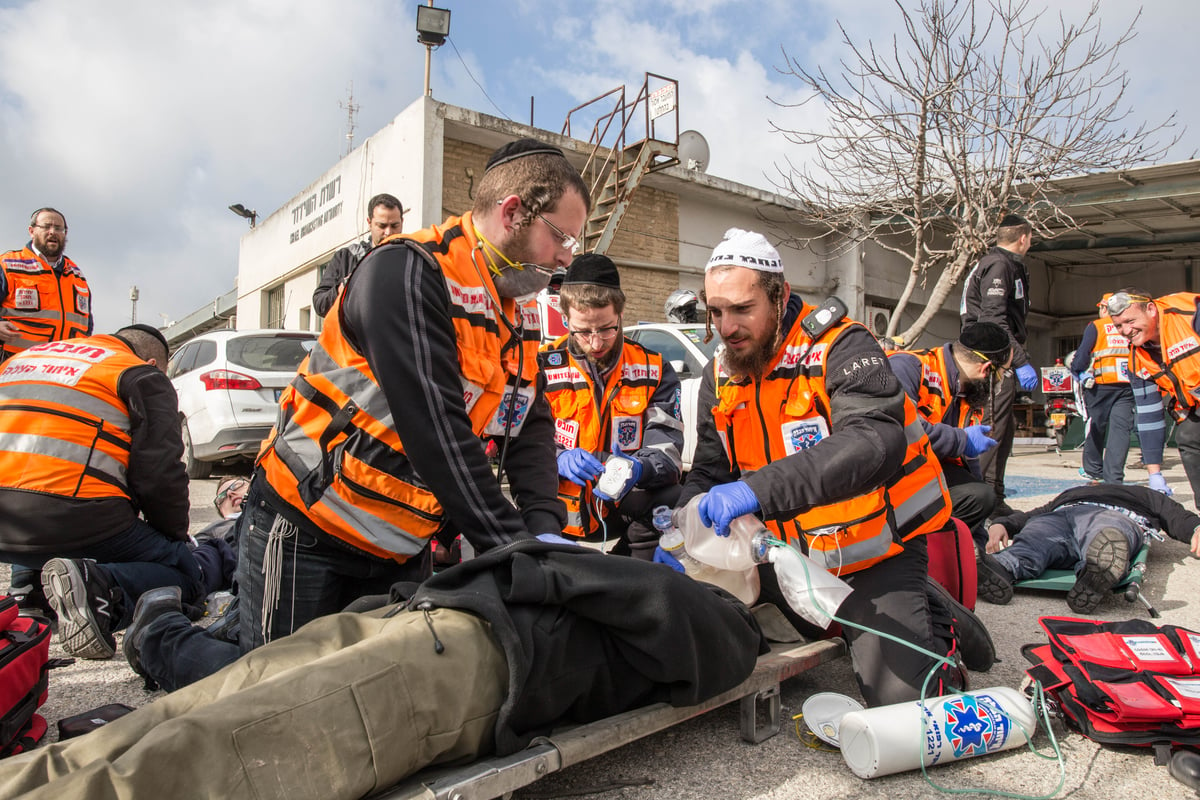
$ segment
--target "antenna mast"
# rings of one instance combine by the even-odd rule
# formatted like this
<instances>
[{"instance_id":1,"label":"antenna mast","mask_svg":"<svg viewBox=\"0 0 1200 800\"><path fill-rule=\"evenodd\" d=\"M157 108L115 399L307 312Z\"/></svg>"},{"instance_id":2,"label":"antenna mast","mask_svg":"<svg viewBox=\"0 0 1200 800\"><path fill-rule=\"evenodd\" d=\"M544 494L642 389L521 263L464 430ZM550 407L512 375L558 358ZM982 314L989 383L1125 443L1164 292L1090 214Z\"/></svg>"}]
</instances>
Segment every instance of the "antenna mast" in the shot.
<instances>
[{"instance_id":1,"label":"antenna mast","mask_svg":"<svg viewBox=\"0 0 1200 800\"><path fill-rule=\"evenodd\" d=\"M358 104L354 103L353 88L352 80L349 85L348 94L348 100L344 103L339 100L339 107L347 110L347 117L348 121L346 137L347 143L345 154L348 155L352 152L354 145L354 132L356 127L355 116L360 107Z\"/></svg>"}]
</instances>

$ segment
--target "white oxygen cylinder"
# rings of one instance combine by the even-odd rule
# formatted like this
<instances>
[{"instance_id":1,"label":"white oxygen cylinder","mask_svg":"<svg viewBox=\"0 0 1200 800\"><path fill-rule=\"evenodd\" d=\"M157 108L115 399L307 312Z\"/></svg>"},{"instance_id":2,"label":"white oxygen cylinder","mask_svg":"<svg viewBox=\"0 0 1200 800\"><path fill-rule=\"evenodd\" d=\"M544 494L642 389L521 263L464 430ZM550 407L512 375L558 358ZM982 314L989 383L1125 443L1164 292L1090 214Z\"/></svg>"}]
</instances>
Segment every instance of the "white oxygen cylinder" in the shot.
<instances>
[{"instance_id":1,"label":"white oxygen cylinder","mask_svg":"<svg viewBox=\"0 0 1200 800\"><path fill-rule=\"evenodd\" d=\"M845 762L858 777L867 779L920 768L923 760L926 767L1023 746L1036 730L1037 718L1032 704L1017 690L1002 686L928 699L923 704L915 701L849 712L840 720L838 740Z\"/></svg>"}]
</instances>

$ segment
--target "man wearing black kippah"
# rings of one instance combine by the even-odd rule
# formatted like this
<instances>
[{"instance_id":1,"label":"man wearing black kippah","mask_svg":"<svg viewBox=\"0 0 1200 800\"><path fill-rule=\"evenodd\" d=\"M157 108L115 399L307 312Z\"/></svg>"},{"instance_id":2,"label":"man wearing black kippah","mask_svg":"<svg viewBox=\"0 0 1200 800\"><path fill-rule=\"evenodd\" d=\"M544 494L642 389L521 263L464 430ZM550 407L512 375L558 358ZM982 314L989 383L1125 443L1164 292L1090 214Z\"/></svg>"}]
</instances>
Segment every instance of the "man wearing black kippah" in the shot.
<instances>
[{"instance_id":1,"label":"man wearing black kippah","mask_svg":"<svg viewBox=\"0 0 1200 800\"><path fill-rule=\"evenodd\" d=\"M591 205L585 184L559 149L525 138L497 150L476 187L473 210L412 234L388 236L364 258L334 302L315 347L281 397L279 420L262 448L239 525L239 646L244 653L366 595L386 593L394 582L424 579L430 572L429 539L444 530L459 531L478 553L532 535L561 534L566 514L555 490L553 424L538 375L539 320L522 312L520 302L545 287L553 270L570 264ZM238 655L227 648L201 643L202 652L179 656L179 638L187 631L186 620L176 614L146 621L140 650L126 654L160 684L181 685L178 664L190 664L189 679L224 666ZM484 451L487 437L500 441L501 459L513 500L507 499ZM175 640L176 656L164 659L159 645Z\"/></svg>"},{"instance_id":2,"label":"man wearing black kippah","mask_svg":"<svg viewBox=\"0 0 1200 800\"><path fill-rule=\"evenodd\" d=\"M652 560L659 536L652 523L652 509L662 504L672 508L681 492L683 425L680 415L680 383L668 360L622 336L622 315L626 302L616 265L603 254L583 254L571 263L560 290L560 302L568 333L542 349L539 359L547 384L546 392L555 418L559 492L568 507L567 534L618 540L613 552ZM611 454L625 459L629 473L624 486L606 491L597 483Z\"/></svg>"},{"instance_id":3,"label":"man wearing black kippah","mask_svg":"<svg viewBox=\"0 0 1200 800\"><path fill-rule=\"evenodd\" d=\"M997 511L1011 512L1005 501L1004 479L1006 463L1011 453L1015 430L1012 410L1018 381L1025 391L1032 391L1037 383L1037 371L1030 362L1025 347L1027 339L1026 317L1030 306L1028 272L1023 261L1032 241L1032 226L1023 217L1008 213L1001 221L996 236L996 244L980 260L966 280L960 308L960 315L963 327L976 322L996 323L1008 333L1012 347L1012 370L1003 370L998 374L994 394L987 407L983 422L992 426L991 436L999 442L999 446L982 455L979 462L984 479L993 486L998 500Z\"/></svg>"},{"instance_id":4,"label":"man wearing black kippah","mask_svg":"<svg viewBox=\"0 0 1200 800\"><path fill-rule=\"evenodd\" d=\"M941 464L949 489L953 516L964 522L981 545L986 543L986 532L981 524L992 514L997 499L990 485L982 481L977 458L998 445L990 435L991 427L980 422L989 397L992 373L1007 369L1012 351L1007 332L995 323L981 322L965 326L958 340L928 351L898 351L889 354L889 362L905 391L916 406L933 451Z\"/></svg>"}]
</instances>

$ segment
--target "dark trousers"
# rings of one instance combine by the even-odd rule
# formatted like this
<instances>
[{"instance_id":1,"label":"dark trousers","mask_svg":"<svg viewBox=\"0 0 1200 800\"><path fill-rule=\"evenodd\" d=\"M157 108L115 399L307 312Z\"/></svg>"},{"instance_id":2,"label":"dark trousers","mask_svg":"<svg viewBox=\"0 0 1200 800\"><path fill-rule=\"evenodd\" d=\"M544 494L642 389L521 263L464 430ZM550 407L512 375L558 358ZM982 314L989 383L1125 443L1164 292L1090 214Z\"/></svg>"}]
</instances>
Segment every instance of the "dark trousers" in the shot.
<instances>
[{"instance_id":1,"label":"dark trousers","mask_svg":"<svg viewBox=\"0 0 1200 800\"><path fill-rule=\"evenodd\" d=\"M983 523L992 513L997 501L995 493L990 485L982 481L965 468L953 462L943 464L943 472L947 482L953 516L962 521L971 530L974 537L979 540L978 530L986 543L986 533L983 529Z\"/></svg>"},{"instance_id":2,"label":"dark trousers","mask_svg":"<svg viewBox=\"0 0 1200 800\"><path fill-rule=\"evenodd\" d=\"M1177 424L1175 431L1176 440L1181 460L1193 491L1193 504L1200 507L1200 420L1190 417L1183 422Z\"/></svg>"},{"instance_id":3,"label":"dark trousers","mask_svg":"<svg viewBox=\"0 0 1200 800\"><path fill-rule=\"evenodd\" d=\"M927 588L928 565L927 544L922 535L905 543L903 552L869 568L842 577L854 590L838 610L837 616L870 629L887 633L936 653L948 653L953 643L935 635ZM933 659L908 647L872 633L848 627L842 631L849 645L854 672L862 695L869 707L918 700L927 675L935 664ZM760 602L774 603L800 632L815 639L826 635L791 611L780 590L772 568L762 564L758 569L761 583ZM942 664L929 684L927 696L936 696L956 683L951 670Z\"/></svg>"},{"instance_id":4,"label":"dark trousers","mask_svg":"<svg viewBox=\"0 0 1200 800\"><path fill-rule=\"evenodd\" d=\"M129 623L136 600L144 591L165 586L180 586L184 603L194 603L203 597L202 574L187 544L167 537L139 518L128 529L104 540L87 546L53 553L31 553L0 551L0 559L37 573L50 558L94 559L124 593L123 616L112 629L119 630Z\"/></svg>"},{"instance_id":5,"label":"dark trousers","mask_svg":"<svg viewBox=\"0 0 1200 800\"><path fill-rule=\"evenodd\" d=\"M275 524L277 514L258 487L261 476L256 475L245 501L243 514L239 521L239 552L237 578L241 620L239 639L244 653L267 641L287 635L313 619L340 611L353 601L365 595L387 594L394 583L405 581L420 582L432 574L429 547L403 564L377 558L303 529L297 529L278 544L277 585L267 587L264 574L269 534ZM269 625L264 618L264 608L272 611Z\"/></svg>"},{"instance_id":6,"label":"dark trousers","mask_svg":"<svg viewBox=\"0 0 1200 800\"><path fill-rule=\"evenodd\" d=\"M1003 501L1006 495L1004 485L1006 465L1012 451L1015 432L1015 421L1013 411L1017 384L1014 372L1008 369L1001 379L993 384L993 394L990 402L984 409L983 424L991 426L990 437L998 442L997 446L979 456L979 466L985 482L992 486L999 501Z\"/></svg>"},{"instance_id":7,"label":"dark trousers","mask_svg":"<svg viewBox=\"0 0 1200 800\"><path fill-rule=\"evenodd\" d=\"M1128 384L1098 384L1092 388L1084 390L1084 400L1089 418L1088 431L1083 450L1082 464L1085 472L1090 476L1100 476L1105 483L1122 483L1124 479L1124 468L1129 449L1130 437L1135 424L1133 394Z\"/></svg>"}]
</instances>

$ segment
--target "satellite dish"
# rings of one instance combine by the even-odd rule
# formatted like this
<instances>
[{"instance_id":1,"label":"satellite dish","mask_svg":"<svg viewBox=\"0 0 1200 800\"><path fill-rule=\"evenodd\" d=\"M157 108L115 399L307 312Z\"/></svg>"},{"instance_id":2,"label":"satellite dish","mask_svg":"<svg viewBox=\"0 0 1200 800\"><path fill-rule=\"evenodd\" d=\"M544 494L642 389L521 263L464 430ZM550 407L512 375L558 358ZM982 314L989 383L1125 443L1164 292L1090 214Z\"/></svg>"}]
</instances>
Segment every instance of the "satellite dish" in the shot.
<instances>
[{"instance_id":1,"label":"satellite dish","mask_svg":"<svg viewBox=\"0 0 1200 800\"><path fill-rule=\"evenodd\" d=\"M678 152L681 164L687 169L705 173L708 166L710 153L709 146L705 138L696 130L687 130L679 134Z\"/></svg>"}]
</instances>

